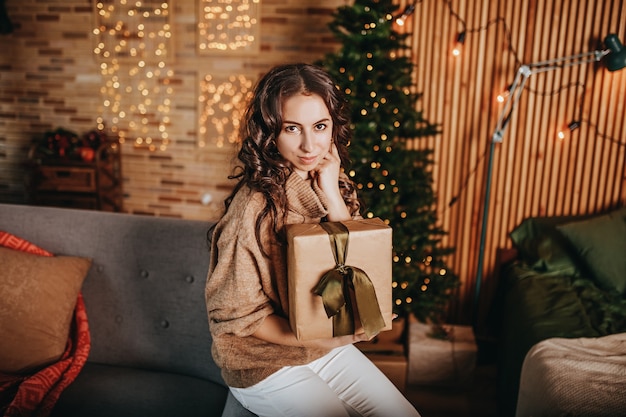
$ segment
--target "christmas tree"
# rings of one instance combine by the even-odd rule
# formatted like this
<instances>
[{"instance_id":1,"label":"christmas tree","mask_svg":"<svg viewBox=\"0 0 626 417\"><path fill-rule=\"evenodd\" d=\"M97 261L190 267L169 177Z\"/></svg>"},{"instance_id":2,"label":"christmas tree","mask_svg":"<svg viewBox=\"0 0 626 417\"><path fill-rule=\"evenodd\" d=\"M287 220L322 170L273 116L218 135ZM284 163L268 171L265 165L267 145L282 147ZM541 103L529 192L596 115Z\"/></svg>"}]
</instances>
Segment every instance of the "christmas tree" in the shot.
<instances>
[{"instance_id":1,"label":"christmas tree","mask_svg":"<svg viewBox=\"0 0 626 417\"><path fill-rule=\"evenodd\" d=\"M416 140L439 134L439 127L425 119L422 113L416 110L415 103L419 99L412 76L414 64L401 52L407 48L405 41L408 35L394 29L394 14L399 8L389 0L356 0L353 6L344 6L337 9L328 27L343 45L336 53L328 54L319 62L334 78L346 95L352 109L353 139L349 149L352 166L346 170L357 186L364 205L363 216L368 217L380 217L393 228L393 293L396 313L402 316L412 313L420 320L440 323L446 314L449 302L458 284L458 278L446 265L442 257L452 252L451 248L442 247L440 239L446 234L437 224L432 174L432 150L414 146Z\"/></svg>"}]
</instances>

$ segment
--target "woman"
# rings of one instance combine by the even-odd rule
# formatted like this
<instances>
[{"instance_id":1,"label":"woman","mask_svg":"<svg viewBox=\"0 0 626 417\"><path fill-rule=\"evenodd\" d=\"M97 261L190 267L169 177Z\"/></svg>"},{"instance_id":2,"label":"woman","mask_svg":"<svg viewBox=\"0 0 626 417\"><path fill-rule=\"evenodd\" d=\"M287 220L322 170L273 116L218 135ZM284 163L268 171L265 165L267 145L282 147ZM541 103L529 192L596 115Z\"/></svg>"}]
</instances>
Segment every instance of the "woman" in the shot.
<instances>
[{"instance_id":1,"label":"woman","mask_svg":"<svg viewBox=\"0 0 626 417\"><path fill-rule=\"evenodd\" d=\"M234 177L238 182L231 196L226 199L226 211L214 230L212 240L212 260L206 287L206 301L213 344L212 353L232 393L244 406L259 416L329 417L352 416L420 416L395 387L353 344L367 339L362 328L352 335L307 341L298 341L289 326L286 255L283 225L294 223L318 223L323 220L341 221L359 217L357 201L352 194L344 200L346 178L340 173L342 164L347 161L347 147L350 137L347 103L326 72L315 66L303 63L274 67L257 84L242 125L242 145L238 156L242 166Z\"/></svg>"}]
</instances>

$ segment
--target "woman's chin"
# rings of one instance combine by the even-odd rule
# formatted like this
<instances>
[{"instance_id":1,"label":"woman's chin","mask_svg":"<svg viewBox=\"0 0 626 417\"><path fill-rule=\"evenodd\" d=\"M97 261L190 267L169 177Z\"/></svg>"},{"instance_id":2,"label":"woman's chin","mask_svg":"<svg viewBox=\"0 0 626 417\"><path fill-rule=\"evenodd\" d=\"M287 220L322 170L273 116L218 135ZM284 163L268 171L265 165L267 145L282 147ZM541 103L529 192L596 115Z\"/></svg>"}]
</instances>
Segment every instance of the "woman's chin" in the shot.
<instances>
[{"instance_id":1,"label":"woman's chin","mask_svg":"<svg viewBox=\"0 0 626 417\"><path fill-rule=\"evenodd\" d=\"M301 178L305 180L309 178L310 178L310 174L312 170L308 169L304 169L300 167L293 167L293 171L297 173Z\"/></svg>"}]
</instances>

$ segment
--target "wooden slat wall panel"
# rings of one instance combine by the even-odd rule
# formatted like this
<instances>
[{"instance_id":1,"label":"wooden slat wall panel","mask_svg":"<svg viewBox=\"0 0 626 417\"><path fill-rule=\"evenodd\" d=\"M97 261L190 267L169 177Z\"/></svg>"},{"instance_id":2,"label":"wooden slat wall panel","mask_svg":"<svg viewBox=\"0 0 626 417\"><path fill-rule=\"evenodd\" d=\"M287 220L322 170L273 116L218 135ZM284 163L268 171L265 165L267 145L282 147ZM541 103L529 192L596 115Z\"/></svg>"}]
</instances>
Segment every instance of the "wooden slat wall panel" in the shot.
<instances>
[{"instance_id":1,"label":"wooden slat wall panel","mask_svg":"<svg viewBox=\"0 0 626 417\"><path fill-rule=\"evenodd\" d=\"M616 33L624 43L626 36L626 8L623 1L580 2L576 0L524 0L516 2L457 0L423 0L417 3L415 13L405 27L410 34L411 55L415 64L417 89L424 94L417 106L431 122L441 123L442 134L414 145L435 147L435 164L433 172L438 199L438 215L443 228L449 232L445 243L457 249L448 261L462 281L457 300L451 307L451 321L471 322L487 168L488 149L501 106L495 99L512 82L519 65L592 51L602 46L601 42L608 33ZM502 142L495 148L480 309L484 314L495 284L496 247L511 247L507 234L526 216L595 213L623 205L626 200L626 103L626 70L611 74L599 64L589 63L533 75L529 79ZM464 29L466 36L461 57L454 58L450 53L458 33ZM572 119L580 121L580 127L571 132L565 128ZM557 132L564 129L567 133L563 140L557 139ZM402 11L409 1L398 1Z\"/></svg>"}]
</instances>

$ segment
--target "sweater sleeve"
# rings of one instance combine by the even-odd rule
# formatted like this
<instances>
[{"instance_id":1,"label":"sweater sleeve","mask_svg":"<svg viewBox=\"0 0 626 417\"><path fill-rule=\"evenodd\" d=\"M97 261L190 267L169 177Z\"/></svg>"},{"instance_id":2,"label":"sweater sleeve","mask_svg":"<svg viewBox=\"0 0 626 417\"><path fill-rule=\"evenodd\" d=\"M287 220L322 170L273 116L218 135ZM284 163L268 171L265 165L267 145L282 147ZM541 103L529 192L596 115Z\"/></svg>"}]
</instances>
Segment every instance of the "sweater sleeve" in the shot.
<instances>
[{"instance_id":1,"label":"sweater sleeve","mask_svg":"<svg viewBox=\"0 0 626 417\"><path fill-rule=\"evenodd\" d=\"M229 333L243 338L255 332L267 315L272 314L274 310L270 299L263 290L262 282L271 272L270 263L260 250L256 241L254 227L256 216L253 209L255 204L244 204L241 210L232 206L227 216L223 218L214 233L212 243L212 254L213 258L209 272L205 294L211 331L214 336Z\"/></svg>"}]
</instances>

